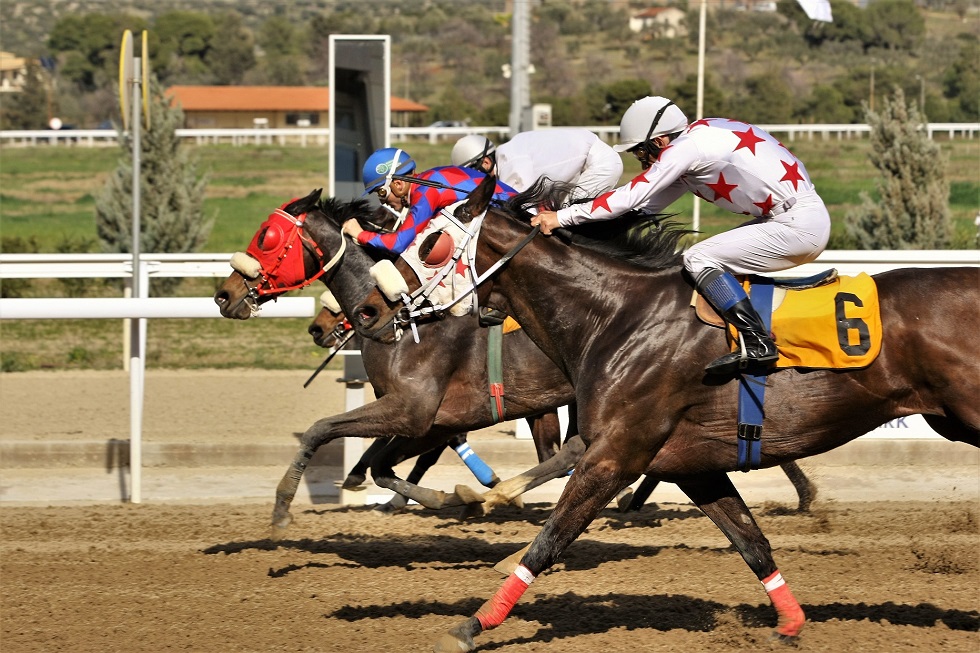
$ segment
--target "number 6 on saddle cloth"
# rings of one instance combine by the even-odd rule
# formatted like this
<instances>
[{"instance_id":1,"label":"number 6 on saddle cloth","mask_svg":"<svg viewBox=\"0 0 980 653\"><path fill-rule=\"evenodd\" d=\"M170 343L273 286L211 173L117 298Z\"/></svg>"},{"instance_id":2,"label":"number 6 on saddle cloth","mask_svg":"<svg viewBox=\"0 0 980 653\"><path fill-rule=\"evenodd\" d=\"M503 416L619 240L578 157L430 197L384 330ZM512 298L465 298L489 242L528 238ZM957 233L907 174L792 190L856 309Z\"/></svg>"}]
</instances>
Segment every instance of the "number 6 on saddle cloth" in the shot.
<instances>
[{"instance_id":1,"label":"number 6 on saddle cloth","mask_svg":"<svg viewBox=\"0 0 980 653\"><path fill-rule=\"evenodd\" d=\"M772 332L779 354L774 370L793 367L811 369L858 369L870 365L880 353L882 334L877 289L873 279L864 273L854 277L838 277L835 269L805 279L779 280L753 275L742 278L743 286L767 328ZM737 467L744 472L758 468L761 462L762 425L764 417L765 375L739 375L738 414L738 444ZM723 320L699 294L695 293L694 303L697 316L706 324L722 328L726 326ZM738 348L735 330L728 325L726 333L734 351Z\"/></svg>"}]
</instances>

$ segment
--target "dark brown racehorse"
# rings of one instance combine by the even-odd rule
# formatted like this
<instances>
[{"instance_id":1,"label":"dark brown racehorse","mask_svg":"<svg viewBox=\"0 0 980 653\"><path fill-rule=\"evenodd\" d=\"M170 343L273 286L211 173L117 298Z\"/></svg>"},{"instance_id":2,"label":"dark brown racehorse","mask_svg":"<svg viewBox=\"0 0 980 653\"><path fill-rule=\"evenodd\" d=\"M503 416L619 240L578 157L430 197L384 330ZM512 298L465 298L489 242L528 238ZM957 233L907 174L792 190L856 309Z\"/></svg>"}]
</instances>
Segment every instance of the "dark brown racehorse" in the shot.
<instances>
[{"instance_id":1,"label":"dark brown racehorse","mask_svg":"<svg viewBox=\"0 0 980 653\"><path fill-rule=\"evenodd\" d=\"M531 581L555 562L568 545L582 533L617 490L643 474L677 483L728 536L766 589L778 615L777 633L795 639L806 619L775 566L770 547L726 473L736 469L736 382L706 378L703 367L728 349L718 331L703 327L689 309L694 285L683 274L677 246L681 231L670 227L634 229L641 242L631 248L620 247L612 236L630 226L622 220L602 223L605 240L577 247L567 233L534 237L478 291L482 302L513 315L537 344L567 373L577 392L579 432L588 446L555 508L516 570L485 605L437 642L436 651L469 651L474 647L473 637L502 623ZM763 467L830 451L894 418L921 413L932 428L949 440L980 447L980 377L977 373L980 328L980 268L897 269L876 276L884 335L880 355L870 366L856 371L786 370L768 375L761 457ZM481 274L533 232L522 206L556 206L540 184L514 199L505 209L488 208L478 243L475 266ZM376 337L397 315L376 291L352 315L363 334ZM476 216L488 207L491 185L473 194L465 211Z\"/></svg>"},{"instance_id":2,"label":"dark brown racehorse","mask_svg":"<svg viewBox=\"0 0 980 653\"><path fill-rule=\"evenodd\" d=\"M366 369L380 400L351 412L317 421L305 434L298 454L278 488L273 523L284 526L290 522L289 508L308 459L319 446L338 437L379 437L387 440L401 434L391 444L374 446L367 453L376 483L433 509L470 503L469 514L478 514L514 500L526 489L566 474L583 449L574 443L543 472L536 472L534 484L509 483L488 501L462 484L452 495L417 487L415 472L406 483L393 474L394 464L441 446L457 433L491 425L486 370L487 329L478 328L474 318L453 318L422 327L426 333L421 345L406 339L393 348L367 340L360 345ZM247 320L256 306L321 274L322 265L344 252L323 278L344 311L373 288L368 271L375 261L360 247L345 245L340 229L346 219L370 214L366 202L319 201L320 191L316 191L283 207L287 215L304 216L303 229L291 251L304 259L293 276L251 280L234 271L214 294L224 316ZM560 433L554 408L568 403L574 392L562 372L519 331L504 336L504 401L509 419L524 417L530 422L539 460L546 460L558 449ZM815 489L793 463L784 468L798 491L801 511L807 509ZM310 333L324 343L324 332L336 325L323 316L324 325L311 324ZM654 488L648 482L638 490L632 507L638 507ZM280 239L270 256L273 261L292 244ZM364 480L359 469L344 483L351 487Z\"/></svg>"},{"instance_id":3,"label":"dark brown racehorse","mask_svg":"<svg viewBox=\"0 0 980 653\"><path fill-rule=\"evenodd\" d=\"M468 444L466 432L453 435L442 447L437 447L420 455L406 478L406 482L417 485L446 449L452 449L485 485L492 488L500 479L480 461L475 466L473 462L478 457L472 449L460 450L462 446ZM349 338L355 337L359 350L361 346L344 314L336 311L336 301L331 297L321 301L322 307L307 330L317 345L335 352L346 343ZM412 447L409 439L400 437L388 439L376 439L349 472L342 485L345 490L362 486L375 456L381 456L379 465L383 465L386 458L402 459L401 449ZM549 411L540 415L527 418L534 441L551 443L557 446L561 439L561 428L557 411ZM396 493L387 503L376 506L375 510L388 514L399 511L407 505L408 497ZM512 497L507 502L515 503L518 498ZM645 496L649 495L644 488Z\"/></svg>"},{"instance_id":4,"label":"dark brown racehorse","mask_svg":"<svg viewBox=\"0 0 980 653\"><path fill-rule=\"evenodd\" d=\"M455 434L493 425L487 371L487 329L478 328L476 317L461 317L424 325L425 334L420 345L407 338L394 347L370 341L362 342L361 356L378 400L348 412L319 420L302 436L300 450L278 487L272 523L284 527L291 519L289 508L306 467L315 450L329 441L344 437L383 438L406 438L372 459L371 473L376 483L433 508L464 504L475 499L419 488L396 477L392 467L400 461L444 445ZM330 198L321 203L319 190L286 205L280 210L303 221L293 240L287 240L290 221L267 221L256 235L256 244L268 257L264 272L255 271L252 279L236 270L221 285L213 297L226 318L247 319L261 303L320 276L334 294L342 310L349 314L358 300L374 287L368 271L375 262L363 248L349 244L339 229L348 218L371 217L369 206L365 201L342 203ZM568 404L574 395L570 383L520 330L502 337L504 420L534 417ZM540 461L549 458L560 445L559 434L547 420L531 427ZM303 258L290 262L289 255Z\"/></svg>"}]
</instances>

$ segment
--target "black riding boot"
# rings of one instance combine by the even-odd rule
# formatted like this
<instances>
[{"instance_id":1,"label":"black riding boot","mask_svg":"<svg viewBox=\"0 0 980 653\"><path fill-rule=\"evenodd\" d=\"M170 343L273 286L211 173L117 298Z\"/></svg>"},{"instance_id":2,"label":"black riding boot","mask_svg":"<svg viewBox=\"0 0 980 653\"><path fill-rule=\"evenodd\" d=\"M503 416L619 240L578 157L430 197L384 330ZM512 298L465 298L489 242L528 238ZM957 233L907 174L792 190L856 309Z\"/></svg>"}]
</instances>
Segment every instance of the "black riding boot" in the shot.
<instances>
[{"instance_id":1,"label":"black riding boot","mask_svg":"<svg viewBox=\"0 0 980 653\"><path fill-rule=\"evenodd\" d=\"M739 371L763 371L773 365L778 359L778 350L754 307L738 282L728 273L713 269L707 269L699 277L696 284L698 290L730 325L739 332L739 350L718 358L705 368L706 373L713 375L730 375Z\"/></svg>"}]
</instances>

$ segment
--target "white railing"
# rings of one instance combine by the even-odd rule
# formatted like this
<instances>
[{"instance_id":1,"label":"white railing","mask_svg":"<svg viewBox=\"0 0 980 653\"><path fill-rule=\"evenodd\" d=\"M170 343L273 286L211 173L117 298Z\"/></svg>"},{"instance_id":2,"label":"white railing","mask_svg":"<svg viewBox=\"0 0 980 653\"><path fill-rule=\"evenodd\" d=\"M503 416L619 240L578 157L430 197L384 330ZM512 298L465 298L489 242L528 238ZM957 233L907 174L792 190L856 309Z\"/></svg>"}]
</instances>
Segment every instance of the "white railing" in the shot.
<instances>
[{"instance_id":1,"label":"white railing","mask_svg":"<svg viewBox=\"0 0 980 653\"><path fill-rule=\"evenodd\" d=\"M249 144L292 145L324 147L329 143L329 128L298 128L176 129L176 136L199 145L227 143L237 146ZM114 145L117 141L117 132L111 129L91 130L0 130L0 146L76 145L89 147ZM823 140L861 138L870 133L870 126L861 124L772 124L759 126L773 134L786 137L788 141L819 138ZM398 142L422 139L432 143L455 140L467 134L483 134L502 142L510 128L497 126L469 126L465 127L394 127L390 129L392 141ZM941 133L950 139L959 138L973 139L980 131L980 123L929 123L924 126L929 138ZM610 143L618 142L619 125L585 127Z\"/></svg>"},{"instance_id":2,"label":"white railing","mask_svg":"<svg viewBox=\"0 0 980 653\"><path fill-rule=\"evenodd\" d=\"M131 254L0 254L0 279L55 278L126 278L138 282L140 288L147 288L151 277L226 277L230 272L230 254L144 254L140 256L139 279L133 280ZM0 298L0 319L114 318L139 319L142 324L145 318L192 318L221 317L212 297L170 298ZM980 250L852 251L827 250L813 263L794 268L793 275L805 276L834 266L844 276L866 272L872 274L900 267L980 266ZM131 431L130 438L130 502L141 503L142 433L141 424L144 388L142 350L142 342L137 347L141 356L131 359L130 374ZM285 297L263 309L260 314L269 317L312 317L317 309L314 297ZM866 437L935 437L921 419L913 424L910 417L908 423L889 424ZM363 403L363 396L348 388L347 411ZM355 458L346 452L348 445L360 452L360 443L349 445L345 442L344 460ZM145 327L140 338L145 340Z\"/></svg>"},{"instance_id":3,"label":"white railing","mask_svg":"<svg viewBox=\"0 0 980 653\"><path fill-rule=\"evenodd\" d=\"M815 262L794 268L784 273L794 276L807 276L829 268L836 268L841 275L852 275L862 272L875 274L899 267L925 267L980 266L980 250L827 250L821 254ZM0 279L61 278L132 278L132 256L128 254L24 254L0 253ZM140 258L140 273L147 278L174 277L204 277L221 278L230 275L230 254L205 254L143 254ZM68 299L31 298L16 301L37 305L54 302L63 303ZM0 299L0 319L14 319L14 316L5 314L7 307L14 305L11 299ZM63 318L78 317L65 305ZM313 303L313 298L284 297L278 303L290 298ZM179 300L208 299L212 298L170 298ZM212 317L219 317L216 306ZM300 316L314 314L312 310Z\"/></svg>"}]
</instances>

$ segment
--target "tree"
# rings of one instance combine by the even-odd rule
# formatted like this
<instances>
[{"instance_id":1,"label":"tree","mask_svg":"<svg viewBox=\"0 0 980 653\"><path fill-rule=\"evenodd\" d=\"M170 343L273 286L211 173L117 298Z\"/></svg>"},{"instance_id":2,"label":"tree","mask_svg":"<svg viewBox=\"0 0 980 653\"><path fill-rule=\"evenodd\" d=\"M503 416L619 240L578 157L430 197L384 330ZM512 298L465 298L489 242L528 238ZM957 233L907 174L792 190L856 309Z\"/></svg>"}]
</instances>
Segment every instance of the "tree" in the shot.
<instances>
[{"instance_id":1,"label":"tree","mask_svg":"<svg viewBox=\"0 0 980 653\"><path fill-rule=\"evenodd\" d=\"M212 40L210 48L205 57L205 62L209 68L214 83L218 85L231 85L241 83L246 73L256 65L252 33L244 25L240 14L229 11L215 17L215 29L217 37Z\"/></svg>"},{"instance_id":2,"label":"tree","mask_svg":"<svg viewBox=\"0 0 980 653\"><path fill-rule=\"evenodd\" d=\"M257 42L264 54L257 70L253 71L252 79L260 83L282 86L303 86L306 82L305 69L307 60L303 51L303 42L301 38L301 30L283 16L272 16L263 22L257 35Z\"/></svg>"},{"instance_id":3,"label":"tree","mask_svg":"<svg viewBox=\"0 0 980 653\"><path fill-rule=\"evenodd\" d=\"M691 73L682 81L673 85L665 96L674 101L676 105L682 109L689 120L693 122L696 118L697 100L697 76ZM703 117L721 117L726 115L724 92L714 83L712 75L706 73L704 78L703 99Z\"/></svg>"},{"instance_id":4,"label":"tree","mask_svg":"<svg viewBox=\"0 0 980 653\"><path fill-rule=\"evenodd\" d=\"M954 119L958 121L974 122L980 119L980 45L973 40L964 43L961 48L959 56L952 63L943 76L943 88L945 97L952 100Z\"/></svg>"},{"instance_id":5,"label":"tree","mask_svg":"<svg viewBox=\"0 0 980 653\"><path fill-rule=\"evenodd\" d=\"M742 84L743 91L737 92L729 102L729 108L725 115L745 122L774 124L790 122L794 111L795 99L793 92L778 73L767 73L749 77Z\"/></svg>"},{"instance_id":6,"label":"tree","mask_svg":"<svg viewBox=\"0 0 980 653\"><path fill-rule=\"evenodd\" d=\"M945 159L939 146L920 128L923 121L914 103L907 104L901 88L896 88L893 95L883 97L881 111L876 113L866 109L866 116L871 129L871 162L882 174L876 186L877 202L862 192L862 205L846 217L846 232L858 249L936 249L948 247L951 241L952 227L949 211L949 185L945 175Z\"/></svg>"},{"instance_id":7,"label":"tree","mask_svg":"<svg viewBox=\"0 0 980 653\"><path fill-rule=\"evenodd\" d=\"M912 0L878 0L869 5L865 11L867 15L867 23L871 29L871 38L866 47L878 47L891 50L912 50L921 40L925 33L925 21Z\"/></svg>"},{"instance_id":8,"label":"tree","mask_svg":"<svg viewBox=\"0 0 980 653\"><path fill-rule=\"evenodd\" d=\"M846 104L843 94L835 87L822 85L818 85L813 87L807 98L801 102L794 113L794 117L802 122L815 123L823 122L830 123L851 123L854 119L854 111Z\"/></svg>"},{"instance_id":9,"label":"tree","mask_svg":"<svg viewBox=\"0 0 980 653\"><path fill-rule=\"evenodd\" d=\"M591 115L591 120L597 121L601 124L618 124L626 110L637 100L651 94L651 88L649 82L638 79L625 79L599 86L593 86L585 91Z\"/></svg>"},{"instance_id":10,"label":"tree","mask_svg":"<svg viewBox=\"0 0 980 653\"><path fill-rule=\"evenodd\" d=\"M6 94L0 107L0 123L3 129L26 130L34 130L47 128L50 115L48 89L45 82L46 75L35 60L29 60L26 65L24 85L19 92Z\"/></svg>"},{"instance_id":11,"label":"tree","mask_svg":"<svg viewBox=\"0 0 980 653\"><path fill-rule=\"evenodd\" d=\"M206 244L214 219L204 219L203 208L207 177L197 177L197 162L181 146L175 130L183 124L183 112L177 107L172 107L155 78L149 79L150 126L142 125L141 138L141 171L140 250L144 252L165 253L183 253L199 251ZM96 200L96 223L99 242L104 252L132 252L132 218L133 166L131 136L121 133L119 140L122 151L118 166L110 176ZM179 280L161 279L154 289L163 292L172 289Z\"/></svg>"},{"instance_id":12,"label":"tree","mask_svg":"<svg viewBox=\"0 0 980 653\"><path fill-rule=\"evenodd\" d=\"M61 58L60 75L75 84L82 91L89 92L115 78L118 68L118 58L119 42L124 29L130 29L137 35L145 28L145 21L125 14L108 15L95 13L85 14L66 13L53 27L48 38L48 47Z\"/></svg>"},{"instance_id":13,"label":"tree","mask_svg":"<svg viewBox=\"0 0 980 653\"><path fill-rule=\"evenodd\" d=\"M204 77L207 70L206 60L210 53L214 42L223 40L227 36L218 33L211 17L207 14L198 12L173 10L162 14L156 18L152 32L156 41L154 50L156 64L153 70L164 80L168 81L172 78L179 78L187 81L200 79Z\"/></svg>"}]
</instances>

